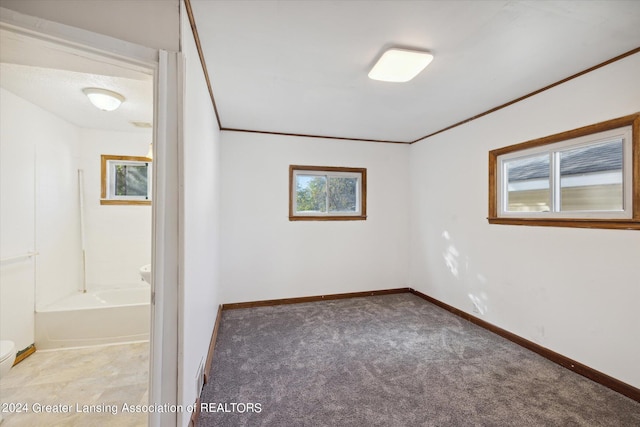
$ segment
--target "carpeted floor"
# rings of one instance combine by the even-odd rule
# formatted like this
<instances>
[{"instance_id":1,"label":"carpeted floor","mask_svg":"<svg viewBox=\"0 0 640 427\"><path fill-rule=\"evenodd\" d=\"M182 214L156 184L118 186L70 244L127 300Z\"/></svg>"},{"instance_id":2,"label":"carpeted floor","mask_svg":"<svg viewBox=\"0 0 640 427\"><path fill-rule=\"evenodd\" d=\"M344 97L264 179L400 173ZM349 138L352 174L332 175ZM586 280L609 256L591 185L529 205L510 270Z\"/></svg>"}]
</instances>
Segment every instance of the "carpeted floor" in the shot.
<instances>
[{"instance_id":1,"label":"carpeted floor","mask_svg":"<svg viewBox=\"0 0 640 427\"><path fill-rule=\"evenodd\" d=\"M561 426L640 426L640 404L572 372L417 297L409 293L224 311L215 350L210 382L204 387L201 398L209 406L200 415L198 426Z\"/></svg>"}]
</instances>

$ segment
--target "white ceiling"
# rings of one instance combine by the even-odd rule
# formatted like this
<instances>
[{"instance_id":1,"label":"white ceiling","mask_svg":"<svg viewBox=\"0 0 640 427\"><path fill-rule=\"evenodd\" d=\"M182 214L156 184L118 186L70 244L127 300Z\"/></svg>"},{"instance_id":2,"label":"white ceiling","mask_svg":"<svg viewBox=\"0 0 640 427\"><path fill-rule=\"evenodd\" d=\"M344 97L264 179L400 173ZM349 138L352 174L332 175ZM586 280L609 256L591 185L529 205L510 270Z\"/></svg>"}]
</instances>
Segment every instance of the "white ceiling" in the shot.
<instances>
[{"instance_id":1,"label":"white ceiling","mask_svg":"<svg viewBox=\"0 0 640 427\"><path fill-rule=\"evenodd\" d=\"M414 141L587 69L640 46L640 1L487 1L229 1L190 0L192 6L222 128L281 133L402 142ZM138 129L130 123L153 121L153 83L151 74L124 64L105 61L21 35L1 31L0 36L0 86L78 126L91 128L129 131ZM374 81L367 78L368 71L385 49L393 46L430 50L436 57L429 67L413 80L403 84ZM116 91L128 98L119 110L109 113L96 110L80 90L91 85Z\"/></svg>"},{"instance_id":2,"label":"white ceiling","mask_svg":"<svg viewBox=\"0 0 640 427\"><path fill-rule=\"evenodd\" d=\"M190 0L222 127L231 129L405 142L413 141L571 76L640 46L640 1L236 1ZM436 57L429 67L408 84L386 83L367 79L367 73L383 51L393 46L430 50Z\"/></svg>"},{"instance_id":3,"label":"white ceiling","mask_svg":"<svg viewBox=\"0 0 640 427\"><path fill-rule=\"evenodd\" d=\"M153 123L153 78L151 74L143 72L130 65L92 56L86 53L50 43L23 35L0 30L0 86L5 89L79 127L105 130L150 132L149 128L136 127L132 122ZM95 87L112 90L123 95L126 99L118 110L111 112L100 111L92 105L81 90L87 87Z\"/></svg>"}]
</instances>

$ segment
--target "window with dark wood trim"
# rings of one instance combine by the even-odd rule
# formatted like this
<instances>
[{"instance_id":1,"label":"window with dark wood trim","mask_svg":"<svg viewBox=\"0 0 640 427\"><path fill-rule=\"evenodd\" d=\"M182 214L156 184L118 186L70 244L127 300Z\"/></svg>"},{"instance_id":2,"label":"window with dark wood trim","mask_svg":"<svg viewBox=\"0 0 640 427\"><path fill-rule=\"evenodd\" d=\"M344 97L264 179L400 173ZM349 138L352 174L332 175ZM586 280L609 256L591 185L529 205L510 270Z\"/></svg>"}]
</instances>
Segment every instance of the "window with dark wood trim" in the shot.
<instances>
[{"instance_id":1,"label":"window with dark wood trim","mask_svg":"<svg viewBox=\"0 0 640 427\"><path fill-rule=\"evenodd\" d=\"M640 230L640 113L631 115L494 150L489 152L489 223L495 224L596 228L607 228Z\"/></svg>"},{"instance_id":2,"label":"window with dark wood trim","mask_svg":"<svg viewBox=\"0 0 640 427\"><path fill-rule=\"evenodd\" d=\"M289 165L289 217L290 221L366 220L366 168Z\"/></svg>"}]
</instances>

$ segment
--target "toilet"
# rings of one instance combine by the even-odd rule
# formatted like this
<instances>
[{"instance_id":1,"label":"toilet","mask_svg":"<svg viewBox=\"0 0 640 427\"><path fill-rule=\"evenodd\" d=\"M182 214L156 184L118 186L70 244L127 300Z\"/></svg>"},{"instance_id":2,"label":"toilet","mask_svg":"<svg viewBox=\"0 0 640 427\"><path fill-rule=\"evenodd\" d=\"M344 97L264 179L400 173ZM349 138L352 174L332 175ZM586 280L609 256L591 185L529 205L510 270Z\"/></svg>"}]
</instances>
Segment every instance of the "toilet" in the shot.
<instances>
[{"instance_id":1,"label":"toilet","mask_svg":"<svg viewBox=\"0 0 640 427\"><path fill-rule=\"evenodd\" d=\"M13 365L16 357L16 351L14 342L7 340L0 340L0 378L7 374ZM3 419L0 413L0 423L2 423Z\"/></svg>"},{"instance_id":2,"label":"toilet","mask_svg":"<svg viewBox=\"0 0 640 427\"><path fill-rule=\"evenodd\" d=\"M7 374L13 365L16 355L16 351L14 342L7 340L0 340L0 378Z\"/></svg>"}]
</instances>

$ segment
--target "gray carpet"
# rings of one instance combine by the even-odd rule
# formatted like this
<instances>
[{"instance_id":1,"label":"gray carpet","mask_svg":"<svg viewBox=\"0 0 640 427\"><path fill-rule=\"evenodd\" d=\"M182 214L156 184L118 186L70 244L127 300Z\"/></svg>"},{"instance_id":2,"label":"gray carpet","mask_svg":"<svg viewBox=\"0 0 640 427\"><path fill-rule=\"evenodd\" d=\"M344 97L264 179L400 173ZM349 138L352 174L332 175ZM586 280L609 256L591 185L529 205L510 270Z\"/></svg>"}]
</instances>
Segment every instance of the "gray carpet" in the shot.
<instances>
[{"instance_id":1,"label":"gray carpet","mask_svg":"<svg viewBox=\"0 0 640 427\"><path fill-rule=\"evenodd\" d=\"M640 426L640 404L574 373L411 294L391 295L224 311L215 349L210 381L202 391L202 401L210 403L209 410L201 412L198 426L578 426Z\"/></svg>"}]
</instances>

